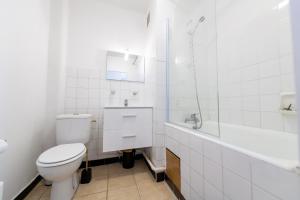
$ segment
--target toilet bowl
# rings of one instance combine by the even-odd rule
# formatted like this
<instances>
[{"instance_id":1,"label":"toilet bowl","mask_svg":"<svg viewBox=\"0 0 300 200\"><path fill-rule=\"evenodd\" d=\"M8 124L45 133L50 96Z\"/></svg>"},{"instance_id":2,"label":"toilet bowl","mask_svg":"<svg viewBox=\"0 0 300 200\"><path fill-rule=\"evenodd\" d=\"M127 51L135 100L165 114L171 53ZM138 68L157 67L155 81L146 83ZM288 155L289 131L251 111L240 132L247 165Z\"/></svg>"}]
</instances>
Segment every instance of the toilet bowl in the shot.
<instances>
[{"instance_id":1,"label":"toilet bowl","mask_svg":"<svg viewBox=\"0 0 300 200\"><path fill-rule=\"evenodd\" d=\"M86 148L84 144L80 143L76 143L72 144L67 144L59 145L49 149L40 155L36 162L37 167L40 174L43 178L47 180L52 182L51 195L51 200L71 200L78 186L79 182L79 177L77 171L79 168L84 156L86 152Z\"/></svg>"}]
</instances>

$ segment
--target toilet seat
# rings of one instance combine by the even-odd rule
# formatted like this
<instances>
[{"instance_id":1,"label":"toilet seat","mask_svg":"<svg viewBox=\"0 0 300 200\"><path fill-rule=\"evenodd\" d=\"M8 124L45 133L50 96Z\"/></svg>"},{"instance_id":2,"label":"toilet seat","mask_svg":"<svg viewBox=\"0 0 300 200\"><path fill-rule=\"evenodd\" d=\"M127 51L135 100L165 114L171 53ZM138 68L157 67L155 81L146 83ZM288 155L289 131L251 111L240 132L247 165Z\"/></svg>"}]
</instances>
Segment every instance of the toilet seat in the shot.
<instances>
[{"instance_id":1,"label":"toilet seat","mask_svg":"<svg viewBox=\"0 0 300 200\"><path fill-rule=\"evenodd\" d=\"M74 161L83 156L86 152L86 148L84 144L80 143L76 143L74 144L67 144L59 145L49 149L41 154L38 159L37 161L37 165L43 167L52 167L64 165Z\"/></svg>"}]
</instances>

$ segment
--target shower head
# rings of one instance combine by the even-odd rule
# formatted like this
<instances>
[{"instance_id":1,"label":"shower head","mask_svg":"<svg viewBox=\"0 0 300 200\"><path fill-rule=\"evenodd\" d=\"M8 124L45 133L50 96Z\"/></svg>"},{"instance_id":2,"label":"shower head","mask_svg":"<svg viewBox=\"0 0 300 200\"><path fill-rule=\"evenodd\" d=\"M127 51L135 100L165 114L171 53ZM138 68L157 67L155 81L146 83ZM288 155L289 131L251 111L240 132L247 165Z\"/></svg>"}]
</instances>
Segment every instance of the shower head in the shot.
<instances>
[{"instance_id":1,"label":"shower head","mask_svg":"<svg viewBox=\"0 0 300 200\"><path fill-rule=\"evenodd\" d=\"M205 16L201 16L195 24L193 29L192 27L188 32L189 35L193 35L196 31L200 23L202 23L206 20ZM192 20L187 24L191 26L193 25L193 24Z\"/></svg>"}]
</instances>

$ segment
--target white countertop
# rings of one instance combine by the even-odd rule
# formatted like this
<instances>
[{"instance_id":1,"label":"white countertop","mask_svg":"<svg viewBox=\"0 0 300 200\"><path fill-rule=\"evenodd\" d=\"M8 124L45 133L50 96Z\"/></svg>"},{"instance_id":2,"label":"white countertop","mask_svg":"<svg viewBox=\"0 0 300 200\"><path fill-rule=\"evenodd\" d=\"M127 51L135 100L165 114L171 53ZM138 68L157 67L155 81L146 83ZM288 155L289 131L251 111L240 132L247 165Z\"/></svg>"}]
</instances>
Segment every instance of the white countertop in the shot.
<instances>
[{"instance_id":1,"label":"white countertop","mask_svg":"<svg viewBox=\"0 0 300 200\"><path fill-rule=\"evenodd\" d=\"M151 109L154 107L150 106L127 106L129 107L121 106L106 106L108 107L104 107L104 109L145 109L146 108Z\"/></svg>"}]
</instances>

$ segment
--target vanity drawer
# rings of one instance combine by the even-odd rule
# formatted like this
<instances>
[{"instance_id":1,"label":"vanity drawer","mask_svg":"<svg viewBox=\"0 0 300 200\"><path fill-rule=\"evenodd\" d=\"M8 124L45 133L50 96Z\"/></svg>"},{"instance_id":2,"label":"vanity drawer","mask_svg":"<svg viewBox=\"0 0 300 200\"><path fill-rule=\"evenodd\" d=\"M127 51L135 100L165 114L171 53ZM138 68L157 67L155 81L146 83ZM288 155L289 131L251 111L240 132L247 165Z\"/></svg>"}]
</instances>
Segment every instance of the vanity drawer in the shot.
<instances>
[{"instance_id":1,"label":"vanity drawer","mask_svg":"<svg viewBox=\"0 0 300 200\"><path fill-rule=\"evenodd\" d=\"M103 151L105 152L128 149L149 147L152 146L152 108L141 108L133 109L135 108L125 109L127 108L118 109L105 109L104 112L103 142Z\"/></svg>"},{"instance_id":2,"label":"vanity drawer","mask_svg":"<svg viewBox=\"0 0 300 200\"><path fill-rule=\"evenodd\" d=\"M104 112L104 130L131 130L135 127L136 128L146 126L152 126L152 109L105 109Z\"/></svg>"}]
</instances>

